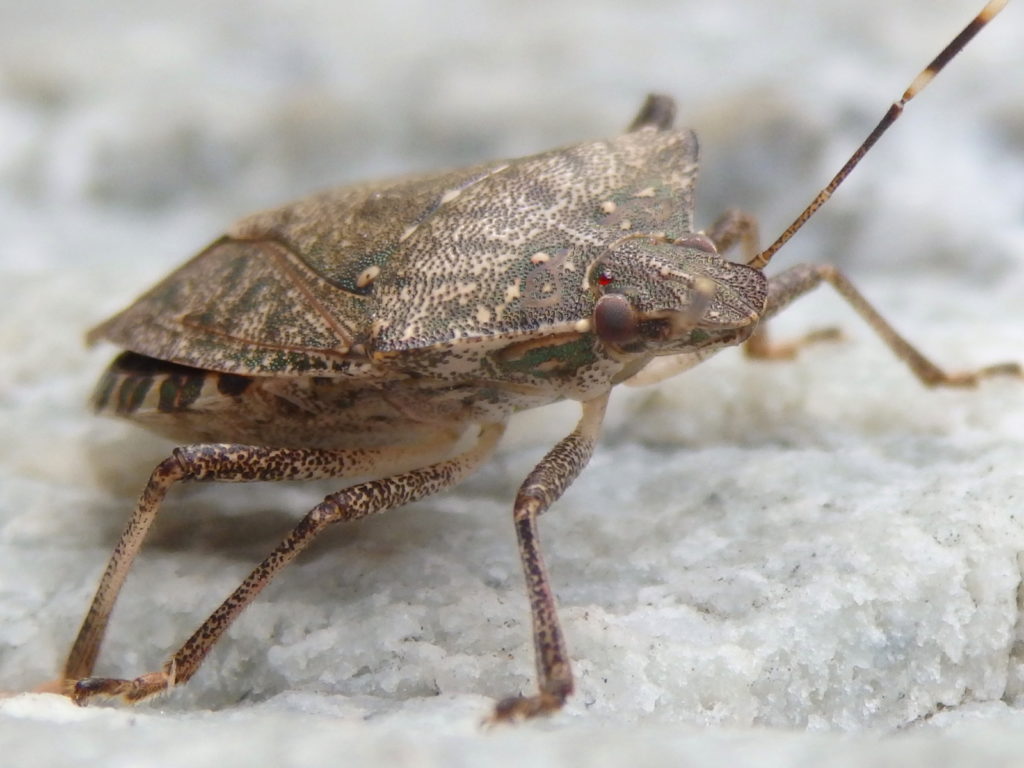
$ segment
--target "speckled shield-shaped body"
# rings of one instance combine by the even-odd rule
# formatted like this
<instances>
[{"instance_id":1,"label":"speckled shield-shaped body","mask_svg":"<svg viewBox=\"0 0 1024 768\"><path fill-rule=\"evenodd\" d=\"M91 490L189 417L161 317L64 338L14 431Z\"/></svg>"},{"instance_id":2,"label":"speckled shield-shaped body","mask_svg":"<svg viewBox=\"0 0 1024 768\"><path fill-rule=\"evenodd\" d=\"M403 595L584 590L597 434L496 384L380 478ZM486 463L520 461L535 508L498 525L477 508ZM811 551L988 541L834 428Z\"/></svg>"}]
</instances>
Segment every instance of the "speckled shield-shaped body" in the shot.
<instances>
[{"instance_id":1,"label":"speckled shield-shaped body","mask_svg":"<svg viewBox=\"0 0 1024 768\"><path fill-rule=\"evenodd\" d=\"M674 243L690 233L698 147L692 131L645 126L619 137L441 174L339 188L245 219L125 310L93 331L89 338L110 340L133 353L118 360L98 389L97 404L176 438L314 447L355 447L408 439L408 431L442 423L445 429L506 418L512 412L564 398L586 400L643 366L652 354L630 355L601 343L591 320L601 290L592 268L603 255L643 250L643 239L660 239L662 250L684 253L698 268L702 259L723 280L742 284L731 307L726 292L710 297L721 317L746 321L763 306L765 289L759 273ZM628 291L655 294L654 288L635 280Z\"/></svg>"}]
</instances>

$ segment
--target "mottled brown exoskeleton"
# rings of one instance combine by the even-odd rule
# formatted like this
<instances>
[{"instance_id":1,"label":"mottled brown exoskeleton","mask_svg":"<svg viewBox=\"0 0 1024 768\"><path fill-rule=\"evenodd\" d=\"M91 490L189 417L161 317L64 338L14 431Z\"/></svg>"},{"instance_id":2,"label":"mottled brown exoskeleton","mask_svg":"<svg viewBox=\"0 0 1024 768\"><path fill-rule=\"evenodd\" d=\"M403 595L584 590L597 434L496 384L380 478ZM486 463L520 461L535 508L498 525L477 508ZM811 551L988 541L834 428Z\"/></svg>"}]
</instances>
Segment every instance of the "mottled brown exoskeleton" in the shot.
<instances>
[{"instance_id":1,"label":"mottled brown exoskeleton","mask_svg":"<svg viewBox=\"0 0 1024 768\"><path fill-rule=\"evenodd\" d=\"M752 356L787 357L816 334L783 346L769 343L763 322L824 280L836 288L926 385L968 386L993 373L1021 376L1020 366L1004 364L968 373L946 374L902 339L837 270L827 266L796 266L768 279L763 270L772 256L827 198L908 102L1006 2L993 0L919 76L829 185L774 244L759 253L753 218L730 211L704 233L691 221L698 146L692 131L672 128L674 105L667 97L650 96L626 135L440 174L340 188L245 219L117 316L92 331L90 341L108 340L124 348L98 386L95 405L185 443L156 467L110 560L63 672L63 690L80 703L99 695L138 700L188 681L226 628L284 566L328 526L387 510L453 486L490 456L511 414L568 398L582 404L579 424L542 459L517 492L513 514L533 619L539 689L533 696L514 696L497 704L496 720L557 711L573 688L570 664L538 543L537 519L565 490L592 456L610 391L619 383L651 383L698 364L722 348L744 343ZM126 680L91 677L112 607L166 492L177 482L284 480L373 476L318 503L158 671ZM720 254L739 243L744 260L734 263Z\"/></svg>"}]
</instances>

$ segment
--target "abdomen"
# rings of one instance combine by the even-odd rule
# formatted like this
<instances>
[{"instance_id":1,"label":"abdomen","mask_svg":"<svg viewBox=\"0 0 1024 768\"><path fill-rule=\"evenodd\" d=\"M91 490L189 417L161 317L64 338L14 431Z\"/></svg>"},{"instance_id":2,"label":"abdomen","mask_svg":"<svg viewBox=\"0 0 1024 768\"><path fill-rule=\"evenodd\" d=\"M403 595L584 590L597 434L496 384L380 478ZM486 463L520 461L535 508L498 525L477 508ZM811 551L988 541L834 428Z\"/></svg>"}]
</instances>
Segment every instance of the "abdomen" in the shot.
<instances>
[{"instance_id":1,"label":"abdomen","mask_svg":"<svg viewBox=\"0 0 1024 768\"><path fill-rule=\"evenodd\" d=\"M237 443L287 448L349 449L418 443L457 436L473 423L502 421L519 408L515 397L502 397L501 391L472 382L462 383L414 378L363 381L339 377L242 376L188 367L125 351L112 362L97 386L92 402L97 412L128 419L180 443Z\"/></svg>"}]
</instances>

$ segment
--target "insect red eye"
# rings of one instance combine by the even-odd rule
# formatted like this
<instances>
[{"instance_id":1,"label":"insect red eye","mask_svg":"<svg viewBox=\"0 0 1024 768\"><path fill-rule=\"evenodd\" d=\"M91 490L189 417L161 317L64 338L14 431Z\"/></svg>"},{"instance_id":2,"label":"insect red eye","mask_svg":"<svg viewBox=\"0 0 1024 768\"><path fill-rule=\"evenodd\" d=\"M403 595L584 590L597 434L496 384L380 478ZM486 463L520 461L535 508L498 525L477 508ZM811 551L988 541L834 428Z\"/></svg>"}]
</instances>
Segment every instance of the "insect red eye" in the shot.
<instances>
[{"instance_id":1,"label":"insect red eye","mask_svg":"<svg viewBox=\"0 0 1024 768\"><path fill-rule=\"evenodd\" d=\"M602 271L598 276L597 281L600 286L607 286L613 282L613 277L609 273Z\"/></svg>"}]
</instances>

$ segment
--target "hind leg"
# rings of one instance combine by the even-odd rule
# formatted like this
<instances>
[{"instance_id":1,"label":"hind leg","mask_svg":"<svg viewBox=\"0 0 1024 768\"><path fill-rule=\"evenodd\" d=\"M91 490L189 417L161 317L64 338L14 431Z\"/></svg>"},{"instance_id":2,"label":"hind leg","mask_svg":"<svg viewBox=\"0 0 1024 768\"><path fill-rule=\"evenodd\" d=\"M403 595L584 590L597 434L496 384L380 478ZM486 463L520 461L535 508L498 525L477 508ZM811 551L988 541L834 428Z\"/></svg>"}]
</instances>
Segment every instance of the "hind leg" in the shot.
<instances>
[{"instance_id":1,"label":"hind leg","mask_svg":"<svg viewBox=\"0 0 1024 768\"><path fill-rule=\"evenodd\" d=\"M245 481L310 479L364 474L380 469L383 464L408 461L416 448L349 451L297 450L220 444L181 447L156 468L114 551L64 669L64 691L80 703L94 696L118 696L133 702L188 680L227 627L285 565L301 552L328 524L354 520L411 502L458 483L488 457L504 430L503 423L483 427L473 447L452 459L344 489L318 504L167 662L162 670L130 680L90 677L112 609L130 567L169 487L183 480ZM419 446L427 455L437 451L436 446Z\"/></svg>"}]
</instances>

